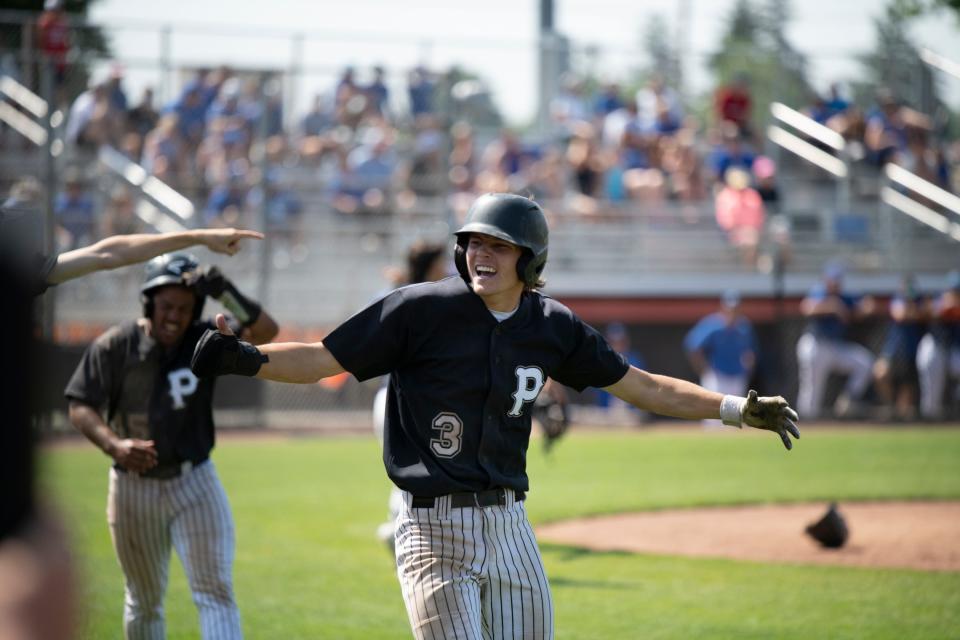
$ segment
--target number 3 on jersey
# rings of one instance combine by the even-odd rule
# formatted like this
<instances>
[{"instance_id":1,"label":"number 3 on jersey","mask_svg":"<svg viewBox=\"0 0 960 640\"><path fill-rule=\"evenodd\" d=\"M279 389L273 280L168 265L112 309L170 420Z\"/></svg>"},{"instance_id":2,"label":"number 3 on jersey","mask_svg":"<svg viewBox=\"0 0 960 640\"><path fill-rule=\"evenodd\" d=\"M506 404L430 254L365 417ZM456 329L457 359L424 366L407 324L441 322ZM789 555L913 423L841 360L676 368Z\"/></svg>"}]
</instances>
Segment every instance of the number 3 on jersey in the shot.
<instances>
[{"instance_id":1,"label":"number 3 on jersey","mask_svg":"<svg viewBox=\"0 0 960 640\"><path fill-rule=\"evenodd\" d=\"M442 412L435 417L432 423L432 428L439 432L438 437L430 439L430 447L437 456L445 458L451 458L457 455L462 447L462 440L463 422L455 413Z\"/></svg>"}]
</instances>

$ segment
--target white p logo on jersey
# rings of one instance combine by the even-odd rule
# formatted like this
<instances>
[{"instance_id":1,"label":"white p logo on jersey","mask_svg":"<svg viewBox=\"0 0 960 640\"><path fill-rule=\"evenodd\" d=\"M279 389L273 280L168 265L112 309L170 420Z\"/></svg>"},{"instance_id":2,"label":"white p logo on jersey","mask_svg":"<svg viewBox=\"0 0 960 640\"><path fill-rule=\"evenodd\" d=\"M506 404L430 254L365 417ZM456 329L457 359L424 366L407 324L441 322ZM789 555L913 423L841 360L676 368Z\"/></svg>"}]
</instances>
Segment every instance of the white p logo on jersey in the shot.
<instances>
[{"instance_id":1,"label":"white p logo on jersey","mask_svg":"<svg viewBox=\"0 0 960 640\"><path fill-rule=\"evenodd\" d=\"M514 399L514 403L508 415L512 417L517 417L521 416L524 403L535 401L545 382L545 377L543 371L538 367L527 367L519 366L516 368L517 384L517 390L511 395Z\"/></svg>"},{"instance_id":2,"label":"white p logo on jersey","mask_svg":"<svg viewBox=\"0 0 960 640\"><path fill-rule=\"evenodd\" d=\"M168 379L170 387L170 393L173 399L174 409L181 409L185 408L184 398L191 395L196 391L198 383L198 379L189 368L182 368L173 371L168 374Z\"/></svg>"}]
</instances>

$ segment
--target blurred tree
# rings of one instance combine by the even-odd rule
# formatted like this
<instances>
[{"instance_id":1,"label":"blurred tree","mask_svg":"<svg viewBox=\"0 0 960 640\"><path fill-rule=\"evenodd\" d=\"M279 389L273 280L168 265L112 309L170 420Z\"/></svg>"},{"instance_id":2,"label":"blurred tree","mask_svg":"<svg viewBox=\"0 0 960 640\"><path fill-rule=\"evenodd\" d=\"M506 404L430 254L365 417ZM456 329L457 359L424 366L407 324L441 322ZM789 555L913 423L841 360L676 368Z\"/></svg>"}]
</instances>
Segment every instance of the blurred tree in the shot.
<instances>
[{"instance_id":1,"label":"blurred tree","mask_svg":"<svg viewBox=\"0 0 960 640\"><path fill-rule=\"evenodd\" d=\"M71 99L87 88L91 65L96 59L109 56L110 49L107 37L99 26L87 24L86 20L89 7L97 0L64 0L63 9L71 26L69 37L70 42L69 69L65 80L66 84L65 89L66 95ZM45 0L3 0L1 9L23 12L25 22L22 26L7 23L0 46L0 56L12 59L20 70L21 79L29 80L34 89L39 89L39 73L36 60L23 60L25 37L31 37L36 47L36 34L27 35L29 30L33 29L44 8ZM30 12L35 14L31 19Z\"/></svg>"},{"instance_id":2,"label":"blurred tree","mask_svg":"<svg viewBox=\"0 0 960 640\"><path fill-rule=\"evenodd\" d=\"M960 23L960 0L893 0L893 6L894 10L904 17L915 17L925 13L943 10L947 10L953 12L956 20Z\"/></svg>"},{"instance_id":3,"label":"blurred tree","mask_svg":"<svg viewBox=\"0 0 960 640\"><path fill-rule=\"evenodd\" d=\"M678 57L676 47L666 18L660 13L655 13L650 18L644 30L642 40L650 65L644 75L649 75L652 71L660 74L669 86L677 86L679 81Z\"/></svg>"},{"instance_id":4,"label":"blurred tree","mask_svg":"<svg viewBox=\"0 0 960 640\"><path fill-rule=\"evenodd\" d=\"M727 20L727 28L718 50L709 57L708 64L714 74L717 86L728 84L738 77L748 77L754 107L752 117L754 128L764 123L767 117L769 103L779 101L796 108L809 102L812 92L806 76L806 57L792 46L784 32L791 18L789 0L769 0L758 6L748 0L738 0ZM710 97L700 109L707 110Z\"/></svg>"},{"instance_id":5,"label":"blurred tree","mask_svg":"<svg viewBox=\"0 0 960 640\"><path fill-rule=\"evenodd\" d=\"M639 39L640 49L645 53L642 64L631 67L621 85L623 96L633 96L644 85L653 73L660 73L667 85L677 89L680 79L679 56L675 41L672 37L669 22L662 13L653 13L641 29Z\"/></svg>"},{"instance_id":6,"label":"blurred tree","mask_svg":"<svg viewBox=\"0 0 960 640\"><path fill-rule=\"evenodd\" d=\"M949 119L949 115L939 95L936 76L929 66L922 60L920 51L914 43L908 31L911 19L920 14L904 9L902 0L892 0L882 15L874 19L875 41L873 50L858 56L865 72L862 80L851 83L855 101L866 108L874 104L877 90L883 88L890 90L894 96L908 105L933 117L935 126L941 129Z\"/></svg>"}]
</instances>

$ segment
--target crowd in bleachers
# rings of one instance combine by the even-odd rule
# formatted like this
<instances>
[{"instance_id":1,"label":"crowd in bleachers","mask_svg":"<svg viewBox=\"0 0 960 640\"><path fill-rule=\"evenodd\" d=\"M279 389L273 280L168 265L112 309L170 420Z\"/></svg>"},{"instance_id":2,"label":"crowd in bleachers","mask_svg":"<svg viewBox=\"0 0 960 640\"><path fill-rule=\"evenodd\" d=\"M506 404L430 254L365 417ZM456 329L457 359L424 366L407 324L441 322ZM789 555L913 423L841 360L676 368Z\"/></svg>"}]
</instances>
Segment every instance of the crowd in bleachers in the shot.
<instances>
[{"instance_id":1,"label":"crowd in bleachers","mask_svg":"<svg viewBox=\"0 0 960 640\"><path fill-rule=\"evenodd\" d=\"M344 214L380 214L412 209L429 200L446 196L456 209L480 191L515 191L558 204L554 214L598 221L638 214L668 223L675 217L698 223L731 169L742 169L763 198L761 207L775 203L775 177L775 166L760 155L750 128L751 107L748 86L741 80L718 90L715 117L706 124L685 113L679 94L656 74L634 93L611 82L589 91L584 80L568 74L550 108L550 131L536 138L523 137L509 128L481 128L450 101L458 89L439 74L418 66L407 74L405 96L393 96L383 68L343 70L333 87L315 97L308 112L287 118L278 79L239 75L227 68L196 72L169 103L157 107L149 88L134 105L123 89L123 69L117 66L106 81L95 83L72 103L65 131L66 142L81 153L109 143L157 177L202 205L205 224L239 224L266 201L270 219L279 226L295 226L307 196ZM259 139L266 158L255 160ZM265 194L260 192L260 173L265 171ZM667 201L681 203L681 207L660 207Z\"/></svg>"},{"instance_id":2,"label":"crowd in bleachers","mask_svg":"<svg viewBox=\"0 0 960 640\"><path fill-rule=\"evenodd\" d=\"M656 73L634 92L610 81L594 87L576 75L566 74L549 109L549 128L535 137L497 126L482 126L456 103L457 86L447 75L419 67L410 70L403 82L388 83L385 68L345 68L333 84L316 95L307 113L288 114L279 78L238 73L224 67L196 72L167 104L156 106L149 88L133 104L123 89L123 68L116 66L105 81L94 84L72 103L65 130L66 142L82 152L108 143L198 204L206 225L257 225L264 209L270 226L295 240L304 210L329 209L345 215L381 215L414 211L462 211L477 193L495 191L521 192L546 203L555 222L571 219L600 222L641 216L655 224L678 225L716 222L747 265L756 265L759 245L779 204L777 166L762 154L748 77L740 76L716 89L706 122L686 112L679 93ZM834 88L805 110L810 117L845 136L850 157L878 166L891 159L938 185L949 188L951 159L960 149L936 143L928 117L899 103L888 91L878 91L876 109L862 113Z\"/></svg>"},{"instance_id":3,"label":"crowd in bleachers","mask_svg":"<svg viewBox=\"0 0 960 640\"><path fill-rule=\"evenodd\" d=\"M960 165L960 141L948 141L938 134L937 127L931 116L910 107L887 87L881 87L876 90L874 103L869 109L863 110L843 96L840 86L836 83L831 85L825 94L816 96L804 111L810 118L840 134L847 143L847 155L852 159L879 168L889 162L895 163L936 185L949 191L957 191L959 178L955 169Z\"/></svg>"}]
</instances>

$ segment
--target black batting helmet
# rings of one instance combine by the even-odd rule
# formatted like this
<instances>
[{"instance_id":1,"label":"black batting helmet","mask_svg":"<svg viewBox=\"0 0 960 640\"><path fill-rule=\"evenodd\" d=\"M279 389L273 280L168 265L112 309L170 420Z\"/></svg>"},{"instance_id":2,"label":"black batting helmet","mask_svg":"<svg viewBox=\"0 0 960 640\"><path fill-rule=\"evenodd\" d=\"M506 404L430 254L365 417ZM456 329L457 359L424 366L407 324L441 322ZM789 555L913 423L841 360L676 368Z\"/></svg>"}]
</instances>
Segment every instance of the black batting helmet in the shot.
<instances>
[{"instance_id":1,"label":"black batting helmet","mask_svg":"<svg viewBox=\"0 0 960 640\"><path fill-rule=\"evenodd\" d=\"M541 275L546 264L548 249L548 229L544 212L536 202L522 196L505 193L491 193L480 196L471 206L464 224L456 233L455 263L460 274L469 283L470 278L466 263L466 249L470 233L478 233L490 235L523 248L523 254L517 263L518 278L528 287L542 286Z\"/></svg>"},{"instance_id":2,"label":"black batting helmet","mask_svg":"<svg viewBox=\"0 0 960 640\"><path fill-rule=\"evenodd\" d=\"M186 252L174 252L155 257L146 264L144 281L141 287L141 297L144 307L144 316L150 318L153 312L153 294L159 288L170 285L180 285L190 288L196 295L193 318L195 320L200 318L205 300L205 296L200 294L193 285L193 276L200 266L196 257Z\"/></svg>"}]
</instances>

